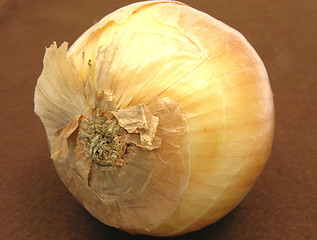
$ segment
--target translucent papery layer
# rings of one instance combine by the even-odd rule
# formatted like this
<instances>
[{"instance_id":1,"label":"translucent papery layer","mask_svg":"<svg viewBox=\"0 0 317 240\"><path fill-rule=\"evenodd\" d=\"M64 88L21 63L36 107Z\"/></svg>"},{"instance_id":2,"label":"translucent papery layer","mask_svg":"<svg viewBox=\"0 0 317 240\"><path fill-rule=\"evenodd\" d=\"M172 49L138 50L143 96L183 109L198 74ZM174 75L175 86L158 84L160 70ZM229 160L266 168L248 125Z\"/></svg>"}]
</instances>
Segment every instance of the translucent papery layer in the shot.
<instances>
[{"instance_id":1,"label":"translucent papery layer","mask_svg":"<svg viewBox=\"0 0 317 240\"><path fill-rule=\"evenodd\" d=\"M55 140L57 131L69 122L75 117L83 112L87 107L85 100L83 96L84 92L84 83L79 74L75 69L73 65L72 58L67 58L67 43L62 44L58 49L56 43L53 43L46 51L43 63L44 63L44 68L37 82L34 100L35 106L35 111L40 117L46 129L49 139L52 144Z\"/></svg>"},{"instance_id":2,"label":"translucent papery layer","mask_svg":"<svg viewBox=\"0 0 317 240\"><path fill-rule=\"evenodd\" d=\"M161 139L161 144L157 149L149 150L132 144L128 144L126 152L122 157L125 164L121 167L104 167L96 165L88 158L81 140L75 136L80 132L84 132L88 121L94 114L94 110L87 110L83 115L74 119L64 127L52 148L52 156L55 165L63 181L73 194L85 207L92 215L108 225L123 229L132 233L153 231L177 212L182 196L188 185L190 168L190 151L185 118L183 113L176 102L166 98L154 100L147 108L160 120L156 130L155 136Z\"/></svg>"}]
</instances>

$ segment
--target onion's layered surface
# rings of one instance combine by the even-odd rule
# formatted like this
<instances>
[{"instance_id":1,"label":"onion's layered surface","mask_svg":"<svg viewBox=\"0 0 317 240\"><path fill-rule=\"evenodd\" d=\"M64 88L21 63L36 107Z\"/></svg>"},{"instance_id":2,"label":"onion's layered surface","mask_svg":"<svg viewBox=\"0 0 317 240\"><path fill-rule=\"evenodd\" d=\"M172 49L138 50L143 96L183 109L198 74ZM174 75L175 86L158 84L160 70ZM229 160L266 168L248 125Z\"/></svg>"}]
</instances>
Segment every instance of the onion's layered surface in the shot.
<instances>
[{"instance_id":1,"label":"onion's layered surface","mask_svg":"<svg viewBox=\"0 0 317 240\"><path fill-rule=\"evenodd\" d=\"M208 15L181 3L168 1L147 1L133 4L120 9L106 17L85 32L68 51L66 42L58 48L55 43L46 51L43 71L38 81L35 93L35 110L43 122L49 139L53 161L62 180L69 190L90 213L104 223L132 233L165 236L178 235L197 230L218 220L234 208L243 198L255 182L265 165L271 151L274 123L273 97L265 67L256 52L240 33Z\"/></svg>"}]
</instances>

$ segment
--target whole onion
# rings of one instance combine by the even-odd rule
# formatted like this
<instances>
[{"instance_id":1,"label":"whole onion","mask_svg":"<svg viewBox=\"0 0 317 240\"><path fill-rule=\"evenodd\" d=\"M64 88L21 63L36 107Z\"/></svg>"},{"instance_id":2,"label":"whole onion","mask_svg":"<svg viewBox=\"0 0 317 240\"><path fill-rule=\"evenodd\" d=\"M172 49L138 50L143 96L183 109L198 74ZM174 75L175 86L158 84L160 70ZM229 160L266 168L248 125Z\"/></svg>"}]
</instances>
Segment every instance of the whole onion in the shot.
<instances>
[{"instance_id":1,"label":"whole onion","mask_svg":"<svg viewBox=\"0 0 317 240\"><path fill-rule=\"evenodd\" d=\"M77 200L95 217L104 223L131 233L164 236L173 236L200 229L218 220L239 204L255 182L265 165L271 150L274 127L274 114L273 97L265 67L256 52L240 33L221 22L180 2L168 1L147 1L129 5L110 14L89 29L67 51L67 42L58 47L55 42L46 50L43 71L38 80L35 92L35 111L41 119L47 132L52 158L60 178Z\"/></svg>"}]
</instances>

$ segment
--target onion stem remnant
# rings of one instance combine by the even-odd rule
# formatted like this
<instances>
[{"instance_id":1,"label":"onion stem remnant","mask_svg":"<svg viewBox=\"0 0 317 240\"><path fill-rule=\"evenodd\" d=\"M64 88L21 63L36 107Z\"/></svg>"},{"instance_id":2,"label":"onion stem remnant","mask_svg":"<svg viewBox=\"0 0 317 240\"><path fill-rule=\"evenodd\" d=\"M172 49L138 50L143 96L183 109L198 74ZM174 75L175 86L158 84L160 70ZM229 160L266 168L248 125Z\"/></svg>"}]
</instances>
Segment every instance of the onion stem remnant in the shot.
<instances>
[{"instance_id":1,"label":"onion stem remnant","mask_svg":"<svg viewBox=\"0 0 317 240\"><path fill-rule=\"evenodd\" d=\"M95 164L102 167L113 167L114 165L119 166L123 166L123 161L120 157L124 154L126 147L125 143L123 140L125 131L119 126L116 119L114 118L111 119L101 114L94 116L89 120L87 130L77 133L82 140L84 145L84 149L87 155L87 158L91 160Z\"/></svg>"}]
</instances>

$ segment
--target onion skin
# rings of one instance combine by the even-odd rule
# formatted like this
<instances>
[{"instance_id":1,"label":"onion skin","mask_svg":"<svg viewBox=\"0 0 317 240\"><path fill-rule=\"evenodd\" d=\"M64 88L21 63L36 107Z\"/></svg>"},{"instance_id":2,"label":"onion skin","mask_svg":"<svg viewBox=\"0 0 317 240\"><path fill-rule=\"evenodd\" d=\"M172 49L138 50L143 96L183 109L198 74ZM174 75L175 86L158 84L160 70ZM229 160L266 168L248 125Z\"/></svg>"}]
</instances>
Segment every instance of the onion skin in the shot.
<instances>
[{"instance_id":1,"label":"onion skin","mask_svg":"<svg viewBox=\"0 0 317 240\"><path fill-rule=\"evenodd\" d=\"M179 2L169 1L149 1L132 4L110 14L85 32L68 50L67 56L72 59L72 65L78 72L73 74L71 78L78 79L83 86L91 77L93 86L103 90L112 89L118 109L124 109L141 104L149 105L155 98L168 98L176 101L186 118L190 152L188 159L190 160L189 177L185 190L180 192L181 199L175 212L152 229L140 226L135 228L119 226L106 222L85 203L64 167L54 164L64 183L81 204L85 206L93 215L110 226L115 226L133 234L142 234L158 236L175 236L198 230L217 221L238 205L254 184L265 166L271 152L274 130L274 111L273 96L265 67L255 50L239 32L208 15ZM66 117L55 125L47 122L40 90L42 77L39 81L35 96L35 111L40 116L47 131L51 148L53 145L52 158L60 158L58 147L63 146L63 139L55 137L54 133L71 121L70 130L75 131L79 120L71 120L86 110L83 102L79 99L79 106L70 117ZM108 63L106 82L98 82L98 70L101 65ZM97 59L105 45L105 56L102 63ZM53 144L57 139L61 140L59 146Z\"/></svg>"}]
</instances>

